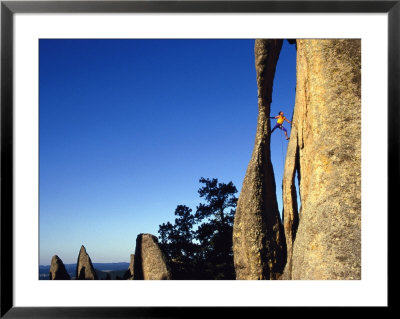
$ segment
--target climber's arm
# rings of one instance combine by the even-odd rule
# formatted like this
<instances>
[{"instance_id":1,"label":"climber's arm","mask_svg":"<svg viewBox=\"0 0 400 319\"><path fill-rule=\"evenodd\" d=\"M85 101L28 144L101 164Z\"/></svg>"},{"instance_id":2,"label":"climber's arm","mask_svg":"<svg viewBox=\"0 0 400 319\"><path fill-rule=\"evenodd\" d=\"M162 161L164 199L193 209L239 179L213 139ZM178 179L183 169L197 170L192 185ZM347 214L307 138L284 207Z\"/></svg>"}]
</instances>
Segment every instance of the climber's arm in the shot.
<instances>
[{"instance_id":1,"label":"climber's arm","mask_svg":"<svg viewBox=\"0 0 400 319\"><path fill-rule=\"evenodd\" d=\"M292 124L286 117L285 120L286 121L291 124Z\"/></svg>"}]
</instances>

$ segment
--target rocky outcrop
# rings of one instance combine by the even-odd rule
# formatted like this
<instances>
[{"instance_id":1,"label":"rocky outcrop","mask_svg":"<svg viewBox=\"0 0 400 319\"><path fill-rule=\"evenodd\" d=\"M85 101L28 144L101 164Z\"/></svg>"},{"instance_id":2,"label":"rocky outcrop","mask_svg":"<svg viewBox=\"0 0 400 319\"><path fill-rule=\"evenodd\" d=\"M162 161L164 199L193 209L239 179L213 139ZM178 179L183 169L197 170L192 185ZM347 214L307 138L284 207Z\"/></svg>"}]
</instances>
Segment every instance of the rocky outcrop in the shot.
<instances>
[{"instance_id":1,"label":"rocky outcrop","mask_svg":"<svg viewBox=\"0 0 400 319\"><path fill-rule=\"evenodd\" d=\"M159 246L158 241L156 237L150 234L139 234L136 241L136 246L134 258L134 271L133 275L135 280L167 280L171 279L170 269L167 263L167 260L165 255Z\"/></svg>"},{"instance_id":2,"label":"rocky outcrop","mask_svg":"<svg viewBox=\"0 0 400 319\"><path fill-rule=\"evenodd\" d=\"M134 254L131 254L130 257L130 264L128 269L125 273L124 275L124 279L129 280L133 280L134 278Z\"/></svg>"},{"instance_id":3,"label":"rocky outcrop","mask_svg":"<svg viewBox=\"0 0 400 319\"><path fill-rule=\"evenodd\" d=\"M286 251L283 227L281 222L277 204L275 180L270 155L270 106L272 99L272 89L276 66L283 40L255 40L255 54L258 90L258 121L254 149L246 173L239 198L235 215L233 234L233 245L236 279L277 279L282 273L286 258Z\"/></svg>"},{"instance_id":4,"label":"rocky outcrop","mask_svg":"<svg viewBox=\"0 0 400 319\"><path fill-rule=\"evenodd\" d=\"M299 156L297 140L297 132L296 127L292 127L291 132L291 137L287 149L286 157L282 187L283 205L283 217L287 251L287 259L283 279L289 279L291 276L293 243L295 239L299 222L299 218L297 198L297 192L295 182L296 172L299 174ZM300 175L298 176L300 180Z\"/></svg>"},{"instance_id":5,"label":"rocky outcrop","mask_svg":"<svg viewBox=\"0 0 400 319\"><path fill-rule=\"evenodd\" d=\"M69 280L71 279L67 271L66 270L65 266L60 258L56 255L55 254L52 258L51 263L49 275L50 280Z\"/></svg>"},{"instance_id":6,"label":"rocky outcrop","mask_svg":"<svg viewBox=\"0 0 400 319\"><path fill-rule=\"evenodd\" d=\"M98 280L98 277L95 270L93 266L90 258L86 251L85 247L82 244L79 254L77 262L76 277L77 280Z\"/></svg>"},{"instance_id":7,"label":"rocky outcrop","mask_svg":"<svg viewBox=\"0 0 400 319\"><path fill-rule=\"evenodd\" d=\"M297 40L297 77L296 98L292 129L285 166L283 194L284 206L284 220L288 250L288 260L284 277L290 279L361 279L361 61L360 40ZM301 197L300 220L297 231L297 210L294 185L294 174L296 170L301 178L299 184Z\"/></svg>"}]
</instances>

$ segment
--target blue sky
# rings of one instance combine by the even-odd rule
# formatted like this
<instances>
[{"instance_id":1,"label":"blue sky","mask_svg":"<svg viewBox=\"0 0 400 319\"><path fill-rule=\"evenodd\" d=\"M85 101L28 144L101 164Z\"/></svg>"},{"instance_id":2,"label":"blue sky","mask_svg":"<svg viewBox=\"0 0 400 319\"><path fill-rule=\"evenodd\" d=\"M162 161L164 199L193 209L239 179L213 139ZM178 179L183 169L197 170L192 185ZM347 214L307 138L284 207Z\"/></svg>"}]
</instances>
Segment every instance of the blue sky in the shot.
<instances>
[{"instance_id":1,"label":"blue sky","mask_svg":"<svg viewBox=\"0 0 400 319\"><path fill-rule=\"evenodd\" d=\"M185 204L194 210L200 201L197 191L200 177L217 178L222 182L231 182L240 190L253 147L257 121L257 88L254 61L254 40L50 40L40 40L39 64L40 160L40 264L48 264L55 253L66 263L75 263L81 244L85 246L93 262L116 262L129 261L129 255L134 252L136 236L140 233L151 233L158 236L158 225L174 219L174 210L178 204ZM281 110L291 119L295 95L296 49L285 41L278 64L274 86L271 116ZM283 162L282 152L286 153L287 142L277 130L272 137L271 147L280 211ZM286 127L290 134L290 125L286 122Z\"/></svg>"}]
</instances>

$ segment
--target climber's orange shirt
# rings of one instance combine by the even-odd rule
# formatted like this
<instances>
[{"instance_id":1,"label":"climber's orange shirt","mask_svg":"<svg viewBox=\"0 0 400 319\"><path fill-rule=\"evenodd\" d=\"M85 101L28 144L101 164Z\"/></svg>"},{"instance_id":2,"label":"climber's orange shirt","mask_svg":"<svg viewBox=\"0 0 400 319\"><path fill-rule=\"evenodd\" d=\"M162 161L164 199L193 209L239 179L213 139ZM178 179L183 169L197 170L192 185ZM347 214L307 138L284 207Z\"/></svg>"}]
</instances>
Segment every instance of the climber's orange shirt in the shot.
<instances>
[{"instance_id":1,"label":"climber's orange shirt","mask_svg":"<svg viewBox=\"0 0 400 319\"><path fill-rule=\"evenodd\" d=\"M283 116L279 115L278 118L277 122L278 124L282 124L286 118Z\"/></svg>"}]
</instances>

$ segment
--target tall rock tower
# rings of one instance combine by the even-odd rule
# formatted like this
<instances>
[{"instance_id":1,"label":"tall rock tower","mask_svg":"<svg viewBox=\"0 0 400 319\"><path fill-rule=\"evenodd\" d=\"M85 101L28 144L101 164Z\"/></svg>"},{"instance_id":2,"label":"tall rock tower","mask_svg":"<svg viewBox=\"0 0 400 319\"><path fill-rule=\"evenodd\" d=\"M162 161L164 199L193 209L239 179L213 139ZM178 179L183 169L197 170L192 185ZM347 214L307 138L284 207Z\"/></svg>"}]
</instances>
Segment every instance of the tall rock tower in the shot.
<instances>
[{"instance_id":1,"label":"tall rock tower","mask_svg":"<svg viewBox=\"0 0 400 319\"><path fill-rule=\"evenodd\" d=\"M52 258L51 263L49 275L50 280L69 280L71 279L67 271L66 270L65 266L60 258L56 255L55 254Z\"/></svg>"},{"instance_id":2,"label":"tall rock tower","mask_svg":"<svg viewBox=\"0 0 400 319\"><path fill-rule=\"evenodd\" d=\"M89 256L86 251L85 247L82 245L78 256L76 274L76 279L81 280L97 280L98 278Z\"/></svg>"},{"instance_id":3,"label":"tall rock tower","mask_svg":"<svg viewBox=\"0 0 400 319\"><path fill-rule=\"evenodd\" d=\"M276 194L276 187L270 152L270 105L272 101L272 88L277 63L282 45L282 40L255 40L255 65L257 74L258 96L258 121L254 148L246 173L239 198L235 215L233 234L233 245L236 279L278 279L282 273L286 259L286 251L284 233L278 209Z\"/></svg>"},{"instance_id":4,"label":"tall rock tower","mask_svg":"<svg viewBox=\"0 0 400 319\"><path fill-rule=\"evenodd\" d=\"M361 40L297 40L297 75L296 98L292 129L285 166L283 195L284 207L284 219L288 252L288 260L285 270L284 277L288 279L361 279ZM296 170L299 177L301 208L297 212L296 194L294 183L294 178Z\"/></svg>"},{"instance_id":5,"label":"tall rock tower","mask_svg":"<svg viewBox=\"0 0 400 319\"><path fill-rule=\"evenodd\" d=\"M171 279L171 275L166 256L165 255L158 244L157 237L150 234L138 234L136 242L136 247L134 257L134 270L133 272L134 280L167 280Z\"/></svg>"}]
</instances>

